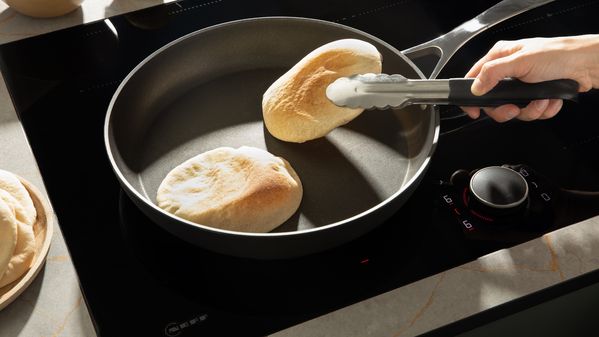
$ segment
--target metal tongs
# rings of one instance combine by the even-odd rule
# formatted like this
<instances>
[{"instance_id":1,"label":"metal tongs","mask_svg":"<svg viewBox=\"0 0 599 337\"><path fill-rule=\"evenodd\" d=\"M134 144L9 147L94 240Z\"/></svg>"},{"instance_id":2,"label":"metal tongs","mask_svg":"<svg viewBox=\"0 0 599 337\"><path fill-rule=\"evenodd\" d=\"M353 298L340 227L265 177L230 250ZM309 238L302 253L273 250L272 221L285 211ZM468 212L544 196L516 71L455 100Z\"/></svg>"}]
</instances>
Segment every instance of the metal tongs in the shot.
<instances>
[{"instance_id":1,"label":"metal tongs","mask_svg":"<svg viewBox=\"0 0 599 337\"><path fill-rule=\"evenodd\" d=\"M352 108L376 109L399 108L414 104L430 104L491 107L507 104L515 104L519 106L526 106L531 100L546 99L557 99L576 100L578 93L578 85L576 81L564 79L535 83L525 83L516 79L504 79L486 95L476 96L471 93L472 78L432 79L409 79L397 74L390 75L384 74L358 74L347 77L341 77L329 85L326 90L326 95L335 105Z\"/></svg>"}]
</instances>

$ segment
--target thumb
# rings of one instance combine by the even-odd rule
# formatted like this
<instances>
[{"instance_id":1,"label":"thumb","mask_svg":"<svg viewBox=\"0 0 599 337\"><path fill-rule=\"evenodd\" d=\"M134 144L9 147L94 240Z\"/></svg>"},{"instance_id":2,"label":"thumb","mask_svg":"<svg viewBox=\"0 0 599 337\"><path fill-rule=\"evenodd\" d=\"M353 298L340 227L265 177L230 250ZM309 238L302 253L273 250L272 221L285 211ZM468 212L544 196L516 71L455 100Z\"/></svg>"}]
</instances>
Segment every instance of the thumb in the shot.
<instances>
[{"instance_id":1,"label":"thumb","mask_svg":"<svg viewBox=\"0 0 599 337\"><path fill-rule=\"evenodd\" d=\"M497 85L498 82L507 77L520 77L525 75L527 71L523 71L524 67L522 66L523 62L516 53L508 56L492 60L483 65L480 72L474 80L471 89L472 93L477 96L484 95Z\"/></svg>"}]
</instances>

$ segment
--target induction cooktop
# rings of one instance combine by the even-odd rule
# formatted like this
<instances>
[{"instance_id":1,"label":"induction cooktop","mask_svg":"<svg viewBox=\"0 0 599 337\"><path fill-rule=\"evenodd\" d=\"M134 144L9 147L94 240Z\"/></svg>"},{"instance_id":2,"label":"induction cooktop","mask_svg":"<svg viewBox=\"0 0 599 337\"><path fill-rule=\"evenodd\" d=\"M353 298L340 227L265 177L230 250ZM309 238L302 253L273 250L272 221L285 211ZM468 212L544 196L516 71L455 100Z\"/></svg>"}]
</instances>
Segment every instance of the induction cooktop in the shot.
<instances>
[{"instance_id":1,"label":"induction cooktop","mask_svg":"<svg viewBox=\"0 0 599 337\"><path fill-rule=\"evenodd\" d=\"M34 153L78 275L86 303L99 336L259 336L269 334L470 261L485 254L532 239L550 231L599 214L595 195L576 191L599 191L599 93L593 92L581 96L578 103L566 102L562 112L552 119L532 122L513 121L501 124L484 117L472 121L454 107L441 108L441 136L429 170L410 200L381 226L361 238L325 252L294 259L272 261L244 259L217 254L192 245L170 235L143 215L121 189L104 150L103 127L107 106L119 83L141 60L166 43L197 29L240 18L279 15L310 17L346 24L374 35L402 50L440 35L493 5L495 1L363 1L185 0L154 7L0 46L1 68L16 109ZM443 70L439 77L459 77L498 40L542 36L570 35L597 32L598 1L563 1L548 4L499 24L466 44ZM488 209L473 197L468 184L478 169L496 166L528 188L525 202L507 212Z\"/></svg>"}]
</instances>

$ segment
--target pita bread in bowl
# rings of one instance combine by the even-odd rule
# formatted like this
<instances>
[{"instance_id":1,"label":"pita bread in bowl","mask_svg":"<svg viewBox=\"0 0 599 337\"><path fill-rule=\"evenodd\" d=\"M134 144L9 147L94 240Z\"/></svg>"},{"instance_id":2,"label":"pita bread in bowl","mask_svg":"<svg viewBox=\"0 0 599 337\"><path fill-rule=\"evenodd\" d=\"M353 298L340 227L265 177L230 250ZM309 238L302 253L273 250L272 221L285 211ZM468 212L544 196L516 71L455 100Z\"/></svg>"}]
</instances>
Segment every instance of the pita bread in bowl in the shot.
<instances>
[{"instance_id":1,"label":"pita bread in bowl","mask_svg":"<svg viewBox=\"0 0 599 337\"><path fill-rule=\"evenodd\" d=\"M24 222L19 223L18 216L15 216L17 229L23 226L29 226L32 230L34 238L34 243L33 247L34 253L30 263L26 260L30 253L21 253L20 263L18 267L23 273L17 276L16 264L13 268L13 273L11 277L11 282L0 288L0 310L4 308L17 298L33 281L43 267L49 250L53 232L53 213L49 204L41 192L33 185L23 178L14 175L26 192L29 199L23 198L25 201L29 200L33 206L36 215L31 225ZM7 203L0 197L0 203ZM11 211L17 213L18 209L14 211L8 206ZM10 194L14 199L21 200Z\"/></svg>"},{"instance_id":2,"label":"pita bread in bowl","mask_svg":"<svg viewBox=\"0 0 599 337\"><path fill-rule=\"evenodd\" d=\"M19 178L13 173L0 169L0 189L4 190L7 192L19 202L22 207L22 210L19 215L23 217L19 220L31 226L35 222L36 216L36 211L31 196Z\"/></svg>"},{"instance_id":3,"label":"pita bread in bowl","mask_svg":"<svg viewBox=\"0 0 599 337\"><path fill-rule=\"evenodd\" d=\"M20 204L13 196L4 190L0 189L0 201L8 205L15 218L17 225L17 241L10 260L4 273L0 277L0 288L1 288L15 281L29 269L33 261L35 253L35 240L33 228L30 224L24 222L25 216L24 208Z\"/></svg>"},{"instance_id":4,"label":"pita bread in bowl","mask_svg":"<svg viewBox=\"0 0 599 337\"><path fill-rule=\"evenodd\" d=\"M4 275L12 258L17 242L17 237L18 233L17 226L17 221L13 211L8 204L1 200L0 201L0 275Z\"/></svg>"}]
</instances>

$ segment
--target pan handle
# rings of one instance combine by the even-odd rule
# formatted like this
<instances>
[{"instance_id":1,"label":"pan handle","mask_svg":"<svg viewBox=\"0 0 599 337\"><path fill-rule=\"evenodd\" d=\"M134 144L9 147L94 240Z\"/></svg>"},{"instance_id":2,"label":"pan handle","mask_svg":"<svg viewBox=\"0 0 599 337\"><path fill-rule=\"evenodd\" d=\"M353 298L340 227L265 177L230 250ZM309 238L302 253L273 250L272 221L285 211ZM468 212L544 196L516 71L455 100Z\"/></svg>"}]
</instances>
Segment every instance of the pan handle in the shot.
<instances>
[{"instance_id":1,"label":"pan handle","mask_svg":"<svg viewBox=\"0 0 599 337\"><path fill-rule=\"evenodd\" d=\"M434 79L436 78L445 65L458 49L475 36L481 32L505 20L532 9L553 1L555 0L503 0L485 11L476 17L462 24L451 31L439 37L424 43L402 51L402 53L411 59L419 58L426 55L435 54L440 58L429 78Z\"/></svg>"}]
</instances>

